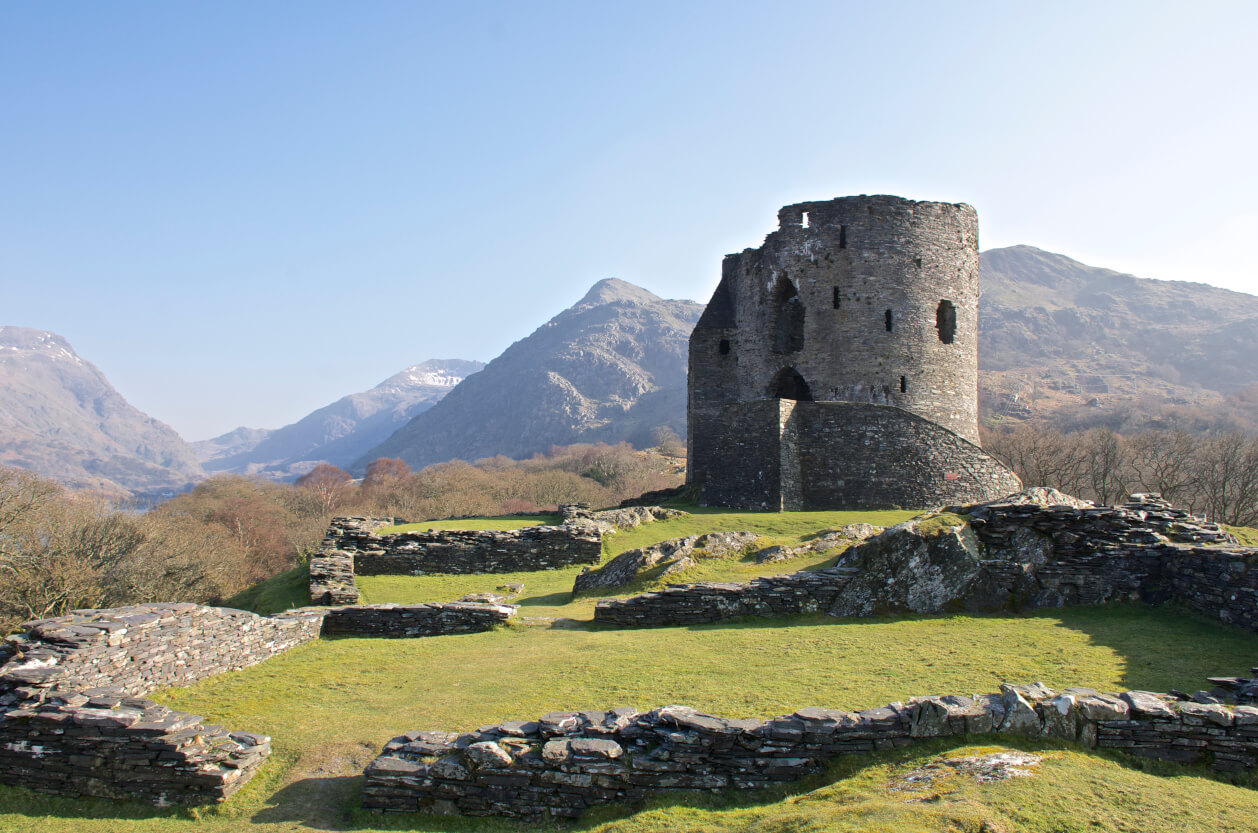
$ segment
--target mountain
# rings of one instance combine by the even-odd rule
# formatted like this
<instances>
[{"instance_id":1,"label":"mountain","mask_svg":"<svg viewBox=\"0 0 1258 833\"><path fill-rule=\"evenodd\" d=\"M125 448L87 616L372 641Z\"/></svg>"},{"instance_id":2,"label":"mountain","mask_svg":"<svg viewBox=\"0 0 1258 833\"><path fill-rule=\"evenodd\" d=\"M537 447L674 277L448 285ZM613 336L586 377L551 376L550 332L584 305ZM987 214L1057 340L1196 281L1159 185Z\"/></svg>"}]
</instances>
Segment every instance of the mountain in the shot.
<instances>
[{"instance_id":1,"label":"mountain","mask_svg":"<svg viewBox=\"0 0 1258 833\"><path fill-rule=\"evenodd\" d=\"M683 434L685 425L687 342L704 305L684 300L665 300L624 280L608 279L598 282L580 301L516 343L427 411L413 419L385 441L363 454L352 467L358 473L377 457L400 457L414 468L455 458L472 459L501 454L518 458L547 450L553 444L624 440L639 446L654 445L653 430L664 424Z\"/></svg>"},{"instance_id":2,"label":"mountain","mask_svg":"<svg viewBox=\"0 0 1258 833\"><path fill-rule=\"evenodd\" d=\"M322 461L346 467L369 449L382 442L407 421L431 407L466 378L484 367L482 362L454 359L450 360L430 360L403 370L368 391L349 395L311 413L297 422L276 430L240 428L216 438L192 444L207 471L259 474L277 478L297 477Z\"/></svg>"},{"instance_id":3,"label":"mountain","mask_svg":"<svg viewBox=\"0 0 1258 833\"><path fill-rule=\"evenodd\" d=\"M0 326L0 464L27 469L75 487L96 489L113 494L146 494L179 489L204 475L191 449L172 428L132 407L97 368L77 355L65 338L51 332L12 326Z\"/></svg>"},{"instance_id":4,"label":"mountain","mask_svg":"<svg viewBox=\"0 0 1258 833\"><path fill-rule=\"evenodd\" d=\"M986 251L981 256L981 293L979 319L980 398L988 412L1004 417L1041 419L1069 429L1104 423L1114 427L1139 427L1140 422L1158 418L1167 405L1195 415L1223 413L1244 388L1258 381L1258 297L1192 282L1151 280L1083 264L1066 257L1023 245Z\"/></svg>"}]
</instances>

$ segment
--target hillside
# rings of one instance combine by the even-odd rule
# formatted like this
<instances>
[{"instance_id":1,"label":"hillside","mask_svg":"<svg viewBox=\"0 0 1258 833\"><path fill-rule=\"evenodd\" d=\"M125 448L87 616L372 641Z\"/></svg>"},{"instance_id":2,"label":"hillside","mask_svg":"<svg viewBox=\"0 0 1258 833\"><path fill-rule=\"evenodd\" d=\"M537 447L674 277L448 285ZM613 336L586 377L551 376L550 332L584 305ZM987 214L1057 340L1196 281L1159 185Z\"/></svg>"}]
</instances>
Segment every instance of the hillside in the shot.
<instances>
[{"instance_id":1,"label":"hillside","mask_svg":"<svg viewBox=\"0 0 1258 833\"><path fill-rule=\"evenodd\" d=\"M597 283L580 301L513 345L442 400L357 459L353 469L360 473L373 458L400 457L414 468L454 458L473 459L500 454L521 458L559 444L624 440L640 447L653 444L653 430L662 424L684 433L687 340L703 306L688 300L663 300L636 285L610 278Z\"/></svg>"},{"instance_id":2,"label":"hillside","mask_svg":"<svg viewBox=\"0 0 1258 833\"><path fill-rule=\"evenodd\" d=\"M322 461L346 467L369 449L384 441L398 428L439 401L464 379L484 367L482 362L455 359L445 360L434 359L410 367L394 375L367 391L346 396L285 427L269 431L242 427L219 437L192 444L207 471L255 474L278 478L296 477Z\"/></svg>"},{"instance_id":3,"label":"hillside","mask_svg":"<svg viewBox=\"0 0 1258 833\"><path fill-rule=\"evenodd\" d=\"M981 256L980 342L980 395L987 412L1017 419L1033 418L1066 427L1086 427L1087 422L1109 422L1114 426L1156 417L1167 404L1195 414L1227 411L1226 398L1258 380L1258 297L1197 283L1144 279L1085 264L1025 245L986 251Z\"/></svg>"},{"instance_id":4,"label":"hillside","mask_svg":"<svg viewBox=\"0 0 1258 833\"><path fill-rule=\"evenodd\" d=\"M115 494L157 493L179 489L204 475L192 451L172 428L131 406L96 367L76 354L66 339L54 333L20 327L0 326L0 464L27 469L78 488L89 488Z\"/></svg>"}]
</instances>

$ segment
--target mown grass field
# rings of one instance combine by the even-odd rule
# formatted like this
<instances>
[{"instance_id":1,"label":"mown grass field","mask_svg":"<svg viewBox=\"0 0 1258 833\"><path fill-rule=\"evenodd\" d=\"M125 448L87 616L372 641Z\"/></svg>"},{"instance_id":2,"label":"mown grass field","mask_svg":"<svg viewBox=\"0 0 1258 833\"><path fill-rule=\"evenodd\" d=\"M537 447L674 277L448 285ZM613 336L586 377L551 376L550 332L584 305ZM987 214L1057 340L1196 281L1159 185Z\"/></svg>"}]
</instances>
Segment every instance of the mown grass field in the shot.
<instances>
[{"instance_id":1,"label":"mown grass field","mask_svg":"<svg viewBox=\"0 0 1258 833\"><path fill-rule=\"evenodd\" d=\"M164 703L228 726L271 734L276 752L254 780L222 807L185 811L37 796L16 788L0 788L0 831L143 833L329 830L516 831L530 827L496 820L367 814L356 808L361 770L391 736L415 729L457 730L554 711L679 703L726 716L769 717L809 705L857 709L928 693L971 693L997 690L1000 683L1041 680L1051 686L1082 685L1104 690L1202 688L1206 675L1244 673L1258 655L1258 636L1174 609L1127 605L1042 611L1029 615L956 616L853 620L807 617L635 631L599 630L565 620L586 618L593 599L570 600L572 569L519 575L526 588L520 623L490 633L411 640L326 639L299 647L264 664L157 695ZM1022 745L988 736L838 761L826 775L775 793L678 795L652 800L643 808L600 808L569 829L627 833L646 831L913 831L1254 830L1258 809L1254 778L1228 783L1199 768L1152 764L1051 744L1026 746L1047 756L1037 777L983 785L956 779L926 798L889 789L893 779L918 765L971 744ZM385 578L367 583L368 595L449 598L512 580L507 576L415 577L392 587ZM833 517L805 518L762 517L766 537L783 543L838 525ZM609 538L608 554L682 533L661 523ZM746 528L747 518L694 517L677 521L713 528ZM711 569L746 569L737 559Z\"/></svg>"}]
</instances>

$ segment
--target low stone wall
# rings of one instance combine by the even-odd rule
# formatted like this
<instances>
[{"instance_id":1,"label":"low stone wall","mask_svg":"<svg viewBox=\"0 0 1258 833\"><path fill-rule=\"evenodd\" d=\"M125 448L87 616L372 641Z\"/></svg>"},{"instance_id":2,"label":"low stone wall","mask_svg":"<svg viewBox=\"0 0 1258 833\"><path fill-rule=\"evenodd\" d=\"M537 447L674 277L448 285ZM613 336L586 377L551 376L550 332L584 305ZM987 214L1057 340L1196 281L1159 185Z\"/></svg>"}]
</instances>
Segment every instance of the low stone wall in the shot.
<instances>
[{"instance_id":1,"label":"low stone wall","mask_svg":"<svg viewBox=\"0 0 1258 833\"><path fill-rule=\"evenodd\" d=\"M925 738L996 733L1058 739L1172 761L1209 760L1216 770L1252 768L1258 755L1258 708L1180 701L1171 696L1137 691L1110 696L1085 689L1068 689L1059 694L1039 685L1003 687L999 695L926 697L857 712L810 707L768 721L719 718L674 705L642 714L628 708L606 712L552 713L533 721L512 721L467 733L415 732L392 739L365 771L363 807L394 812L434 811L477 815L578 817L587 807L679 790L764 787L814 774L836 755L907 746Z\"/></svg>"},{"instance_id":2,"label":"low stone wall","mask_svg":"<svg viewBox=\"0 0 1258 833\"><path fill-rule=\"evenodd\" d=\"M110 609L77 611L69 615L24 623L18 633L6 639L14 656L0 668L0 705L8 705L22 688L32 691L82 691L103 686L132 697L163 687L187 684L228 671L254 665L320 635L323 611L304 609L267 618L246 611L184 603L160 603Z\"/></svg>"},{"instance_id":3,"label":"low stone wall","mask_svg":"<svg viewBox=\"0 0 1258 833\"><path fill-rule=\"evenodd\" d=\"M604 599L597 603L594 619L596 623L625 628L692 625L745 616L784 616L827 612L856 571L845 568L831 568L755 579L745 584L710 582L674 585L662 590L620 599Z\"/></svg>"},{"instance_id":4,"label":"low stone wall","mask_svg":"<svg viewBox=\"0 0 1258 833\"><path fill-rule=\"evenodd\" d=\"M563 524L505 531L487 530L456 530L409 532L386 535L375 534L383 527L405 523L400 518L357 516L333 518L323 540L320 553L310 561L310 603L317 605L354 604L361 598L355 584L355 575L404 575L526 572L582 564L597 564L602 555L602 535L660 520L685 516L686 512L655 506L639 506L593 511L585 503L560 506Z\"/></svg>"},{"instance_id":5,"label":"low stone wall","mask_svg":"<svg viewBox=\"0 0 1258 833\"><path fill-rule=\"evenodd\" d=\"M602 526L616 522L600 517L605 513L591 513L582 506L568 507L563 525L528 527L516 530L460 530L424 531L379 535L374 530L403 521L397 518L339 517L331 521L318 555L310 561L310 600L315 605L353 604L361 598L355 584L355 575L402 575L500 573L521 572L597 563L601 557ZM651 510L617 510L633 525L656 517Z\"/></svg>"},{"instance_id":6,"label":"low stone wall","mask_svg":"<svg viewBox=\"0 0 1258 833\"><path fill-rule=\"evenodd\" d=\"M30 700L0 713L0 782L69 797L88 796L145 801L159 806L207 804L221 801L247 782L270 752L270 738L243 732L229 732L219 727L202 724L197 716L176 712L143 698L123 698L104 694L65 693L42 700Z\"/></svg>"},{"instance_id":7,"label":"low stone wall","mask_svg":"<svg viewBox=\"0 0 1258 833\"><path fill-rule=\"evenodd\" d=\"M837 616L865 616L890 612L935 613L950 609L984 610L1089 604L1138 599L1153 603L1178 601L1223 621L1258 630L1258 548L1239 547L1228 532L1150 496L1136 496L1122 508L1005 502L948 508L968 516L968 523L924 533L921 521L905 523L846 550L834 569L792 574L743 584L677 584L659 592L597 602L594 621L620 627L687 625L750 615L772 616L787 613L824 612ZM773 600L781 586L800 594L794 605Z\"/></svg>"},{"instance_id":8,"label":"low stone wall","mask_svg":"<svg viewBox=\"0 0 1258 833\"><path fill-rule=\"evenodd\" d=\"M353 554L347 551L331 549L320 551L319 555L312 557L309 563L309 591L311 605L343 605L356 603L361 598L355 583Z\"/></svg>"},{"instance_id":9,"label":"low stone wall","mask_svg":"<svg viewBox=\"0 0 1258 833\"><path fill-rule=\"evenodd\" d=\"M436 573L456 574L521 572L560 568L577 564L595 564L601 559L601 535L595 530L566 524L559 526L535 526L515 530L439 531L407 532L384 536L363 535L341 543L341 548L354 550L354 572L358 575L422 575Z\"/></svg>"},{"instance_id":10,"label":"low stone wall","mask_svg":"<svg viewBox=\"0 0 1258 833\"><path fill-rule=\"evenodd\" d=\"M161 805L210 803L223 800L247 781L270 752L269 738L203 724L198 717L172 711L138 695L161 687L186 684L223 672L255 664L319 636L324 612L307 609L269 618L242 611L187 604L153 604L114 609L78 611L71 615L26 623L20 632L7 638L0 654L0 781L60 795L139 799Z\"/></svg>"},{"instance_id":11,"label":"low stone wall","mask_svg":"<svg viewBox=\"0 0 1258 833\"><path fill-rule=\"evenodd\" d=\"M453 602L449 603L404 605L388 604L330 608L323 621L323 635L405 638L471 633L486 631L509 620L516 613L517 607L510 605Z\"/></svg>"}]
</instances>

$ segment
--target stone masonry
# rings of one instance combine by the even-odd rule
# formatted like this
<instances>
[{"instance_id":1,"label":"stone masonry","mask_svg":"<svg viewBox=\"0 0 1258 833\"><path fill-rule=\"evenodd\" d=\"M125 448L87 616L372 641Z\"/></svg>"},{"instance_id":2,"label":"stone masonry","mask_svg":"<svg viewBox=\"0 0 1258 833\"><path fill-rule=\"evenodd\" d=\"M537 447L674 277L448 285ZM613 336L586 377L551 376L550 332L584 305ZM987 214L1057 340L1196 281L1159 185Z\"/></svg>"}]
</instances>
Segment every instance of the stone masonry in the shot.
<instances>
[{"instance_id":1,"label":"stone masonry","mask_svg":"<svg viewBox=\"0 0 1258 833\"><path fill-rule=\"evenodd\" d=\"M1123 507L1096 507L1065 504L1049 506L1014 501L949 508L967 513L968 523L922 534L919 520L900 525L848 549L833 568L753 580L748 584L704 583L672 585L661 591L597 602L594 622L620 627L650 627L714 622L746 615L771 616L824 612L841 617L893 612L934 613L958 607L974 610L1092 604L1137 598L1155 604L1174 600L1226 622L1258 630L1258 549L1239 547L1226 531L1150 496L1137 496Z\"/></svg>"},{"instance_id":2,"label":"stone masonry","mask_svg":"<svg viewBox=\"0 0 1258 833\"><path fill-rule=\"evenodd\" d=\"M419 731L392 739L365 771L364 808L396 812L454 812L467 815L576 818L588 807L674 791L761 788L818 773L836 755L903 747L931 738L995 733L1032 738L1055 738L1146 757L1185 762L1207 759L1216 770L1252 769L1258 756L1258 708L1181 700L1175 696L1135 691L1114 695L1081 688L1055 692L1040 684L1003 686L999 694L923 697L857 712L811 707L769 720L719 718L676 705L641 713L632 709L548 714L534 721L512 721L462 734Z\"/></svg>"},{"instance_id":3,"label":"stone masonry","mask_svg":"<svg viewBox=\"0 0 1258 833\"><path fill-rule=\"evenodd\" d=\"M779 210L779 226L760 247L725 257L721 281L690 339L688 390L688 483L700 484L703 503L750 509L793 510L931 506L939 503L989 500L1021 488L1015 475L978 448L977 389L978 230L976 213L969 205L913 201L891 196L863 196L791 205Z\"/></svg>"},{"instance_id":4,"label":"stone masonry","mask_svg":"<svg viewBox=\"0 0 1258 833\"><path fill-rule=\"evenodd\" d=\"M270 738L201 723L200 717L173 711L141 696L155 688L184 684L262 661L319 635L323 613L307 610L269 618L241 611L182 604L151 604L117 609L78 611L66 616L26 623L18 634L7 638L0 652L0 781L60 795L137 799L160 805L220 802L246 782L270 753Z\"/></svg>"}]
</instances>

